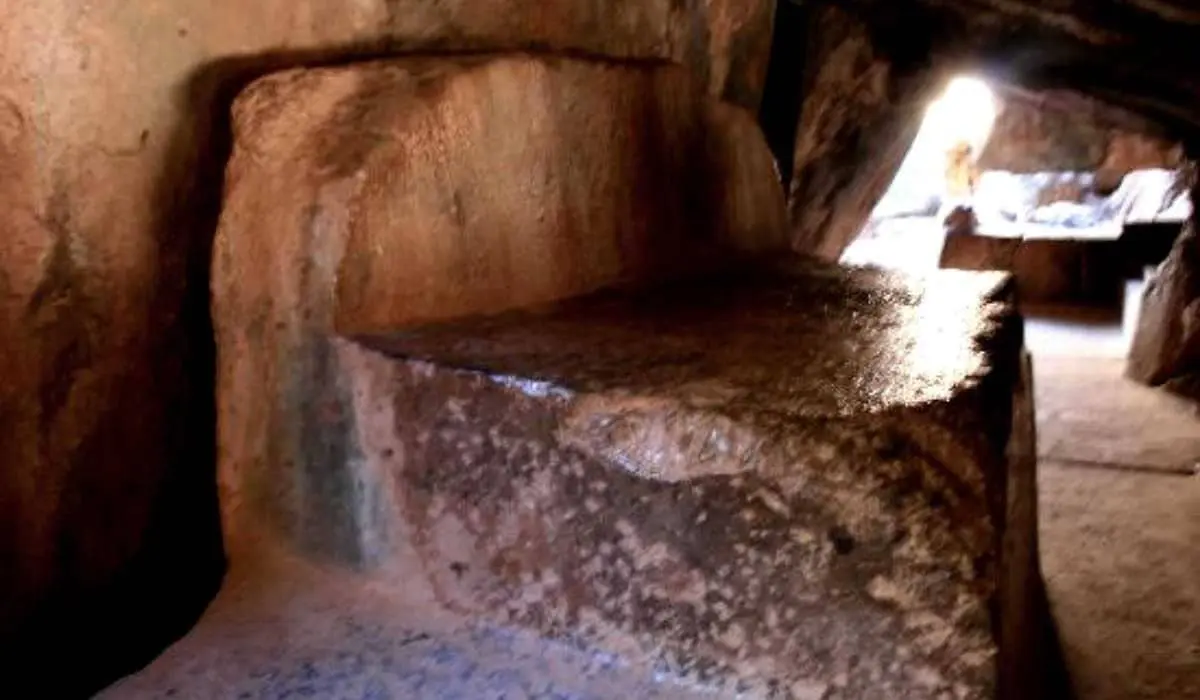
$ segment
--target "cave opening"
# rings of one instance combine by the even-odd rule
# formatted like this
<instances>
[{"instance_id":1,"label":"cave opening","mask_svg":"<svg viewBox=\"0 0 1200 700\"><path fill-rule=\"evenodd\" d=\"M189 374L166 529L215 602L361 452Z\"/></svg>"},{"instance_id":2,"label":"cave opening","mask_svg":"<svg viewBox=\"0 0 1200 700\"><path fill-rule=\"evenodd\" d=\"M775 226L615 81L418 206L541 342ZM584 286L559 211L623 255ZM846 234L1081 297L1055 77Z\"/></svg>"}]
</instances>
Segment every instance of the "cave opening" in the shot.
<instances>
[{"instance_id":1,"label":"cave opening","mask_svg":"<svg viewBox=\"0 0 1200 700\"><path fill-rule=\"evenodd\" d=\"M1179 141L1159 124L1075 92L1059 90L1031 90L973 75L959 75L951 80L926 109L920 128L887 190L874 207L860 233L841 255L843 264L881 267L923 274L936 269L995 270L1013 273L1029 326L1030 342L1049 352L1083 351L1124 357L1133 342L1146 282L1166 258L1192 211L1188 164Z\"/></svg>"}]
</instances>

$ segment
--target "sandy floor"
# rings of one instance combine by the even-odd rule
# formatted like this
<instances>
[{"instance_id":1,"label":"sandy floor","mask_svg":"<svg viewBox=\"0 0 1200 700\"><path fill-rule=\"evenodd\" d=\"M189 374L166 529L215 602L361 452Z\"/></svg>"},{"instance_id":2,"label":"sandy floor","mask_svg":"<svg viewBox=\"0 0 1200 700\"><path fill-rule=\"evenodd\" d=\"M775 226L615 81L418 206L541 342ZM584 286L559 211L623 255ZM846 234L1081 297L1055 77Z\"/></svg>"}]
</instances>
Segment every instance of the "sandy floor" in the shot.
<instances>
[{"instance_id":1,"label":"sandy floor","mask_svg":"<svg viewBox=\"0 0 1200 700\"><path fill-rule=\"evenodd\" d=\"M1039 417L1041 538L1043 567L1068 671L1079 700L1182 700L1200 698L1200 477L1192 475L1200 456L1200 417L1194 405L1130 383L1121 377L1125 342L1119 324L1084 318L1071 323L1032 320L1028 326L1029 343L1034 353Z\"/></svg>"}]
</instances>

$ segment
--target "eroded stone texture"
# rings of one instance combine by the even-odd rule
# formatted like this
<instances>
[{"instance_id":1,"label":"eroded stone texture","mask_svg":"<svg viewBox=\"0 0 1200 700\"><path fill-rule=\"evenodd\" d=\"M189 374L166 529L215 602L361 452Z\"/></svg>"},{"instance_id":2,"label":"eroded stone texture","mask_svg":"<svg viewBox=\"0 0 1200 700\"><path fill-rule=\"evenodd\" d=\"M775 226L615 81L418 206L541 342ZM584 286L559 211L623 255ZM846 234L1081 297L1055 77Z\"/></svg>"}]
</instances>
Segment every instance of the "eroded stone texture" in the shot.
<instances>
[{"instance_id":1,"label":"eroded stone texture","mask_svg":"<svg viewBox=\"0 0 1200 700\"><path fill-rule=\"evenodd\" d=\"M353 400L359 458L346 466L367 483L385 484L386 513L369 536L390 554L380 558L376 576L386 585L424 589L444 607L643 659L648 654L669 673L757 697L825 698L1032 697L1029 654L1026 596L1036 580L1030 414L1027 394L1018 403L1022 430L1007 456L1022 335L1003 276L943 273L920 282L867 271L847 272L795 262L686 281L642 294L610 293L548 309L438 325L336 345Z\"/></svg>"},{"instance_id":2,"label":"eroded stone texture","mask_svg":"<svg viewBox=\"0 0 1200 700\"><path fill-rule=\"evenodd\" d=\"M761 136L748 117L708 103L685 69L664 65L611 64L550 57L505 55L411 60L277 74L252 85L235 104L237 147L229 169L226 202L216 246L214 280L220 365L221 466L226 542L231 549L251 543L262 529L310 555L367 567L379 556L378 544L366 537L382 506L367 498L382 491L342 470L363 457L352 440L348 389L338 375L328 337L335 329L362 333L420 320L499 310L581 294L609 284L665 277L723 259L731 249L764 250L786 248L782 194Z\"/></svg>"},{"instance_id":3,"label":"eroded stone texture","mask_svg":"<svg viewBox=\"0 0 1200 700\"><path fill-rule=\"evenodd\" d=\"M1159 385L1200 372L1200 241L1191 222L1177 240L1167 259L1147 282L1143 293L1142 306L1126 369L1128 377L1147 384Z\"/></svg>"},{"instance_id":4,"label":"eroded stone texture","mask_svg":"<svg viewBox=\"0 0 1200 700\"><path fill-rule=\"evenodd\" d=\"M1109 140L1105 158L1097 173L1096 188L1102 192L1116 190L1127 174L1140 169L1173 169L1181 165L1183 153L1180 145L1148 134L1119 132L1113 134Z\"/></svg>"},{"instance_id":5,"label":"eroded stone texture","mask_svg":"<svg viewBox=\"0 0 1200 700\"><path fill-rule=\"evenodd\" d=\"M794 167L789 203L794 248L835 261L860 231L893 179L918 132L925 112L947 75L929 64L937 58L926 55L917 63L901 62L877 43L870 27L853 15L833 6L819 9L808 36L810 44L800 120L796 135Z\"/></svg>"}]
</instances>

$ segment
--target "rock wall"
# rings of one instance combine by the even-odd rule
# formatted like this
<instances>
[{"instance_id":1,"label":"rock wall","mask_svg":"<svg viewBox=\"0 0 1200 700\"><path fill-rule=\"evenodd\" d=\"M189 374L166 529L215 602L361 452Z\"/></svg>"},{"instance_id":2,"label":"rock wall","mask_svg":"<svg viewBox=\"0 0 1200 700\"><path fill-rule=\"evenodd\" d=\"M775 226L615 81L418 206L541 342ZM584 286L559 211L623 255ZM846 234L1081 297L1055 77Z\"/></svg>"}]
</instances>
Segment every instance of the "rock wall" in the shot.
<instances>
[{"instance_id":1,"label":"rock wall","mask_svg":"<svg viewBox=\"0 0 1200 700\"><path fill-rule=\"evenodd\" d=\"M76 671L45 682L65 684L65 694L93 687L187 628L214 589L222 569L214 481L214 354L208 294L209 253L220 199L220 179L229 147L227 110L234 94L250 79L279 67L422 50L448 51L527 47L627 58L681 61L719 92L752 108L759 98L772 3L575 0L555 3L448 0L270 0L248 3L231 0L48 1L0 6L0 156L6 171L0 183L0 339L0 645L0 653L15 666L51 655ZM133 646L111 643L110 632L118 626Z\"/></svg>"},{"instance_id":2,"label":"rock wall","mask_svg":"<svg viewBox=\"0 0 1200 700\"><path fill-rule=\"evenodd\" d=\"M707 55L701 58L709 66L710 94L756 112L762 101L771 47L773 23L777 3L769 0L705 0L707 12L709 41Z\"/></svg>"},{"instance_id":3,"label":"rock wall","mask_svg":"<svg viewBox=\"0 0 1200 700\"><path fill-rule=\"evenodd\" d=\"M1030 173L1052 171L1078 171L1097 172L1105 189L1112 190L1126 173L1137 168L1173 168L1179 161L1179 149L1156 125L1135 115L1078 94L1061 91L1032 92L994 85L1000 107L992 134L979 159L980 169Z\"/></svg>"},{"instance_id":4,"label":"rock wall","mask_svg":"<svg viewBox=\"0 0 1200 700\"><path fill-rule=\"evenodd\" d=\"M794 248L834 261L856 236L893 179L918 132L927 107L949 76L928 53L918 62L882 46L873 30L854 16L833 6L816 10L806 38L809 43L803 102L795 141L794 164L789 201Z\"/></svg>"}]
</instances>

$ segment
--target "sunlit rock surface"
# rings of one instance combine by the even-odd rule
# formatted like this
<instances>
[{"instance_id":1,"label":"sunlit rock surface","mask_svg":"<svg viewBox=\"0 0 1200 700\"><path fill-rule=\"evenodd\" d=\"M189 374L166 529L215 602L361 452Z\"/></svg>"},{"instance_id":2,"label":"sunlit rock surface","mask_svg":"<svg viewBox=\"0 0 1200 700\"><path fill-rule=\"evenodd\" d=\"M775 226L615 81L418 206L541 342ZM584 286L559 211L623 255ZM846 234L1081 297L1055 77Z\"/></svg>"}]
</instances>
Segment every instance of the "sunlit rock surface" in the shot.
<instances>
[{"instance_id":1,"label":"sunlit rock surface","mask_svg":"<svg viewBox=\"0 0 1200 700\"><path fill-rule=\"evenodd\" d=\"M802 103L793 147L794 167L788 200L794 249L835 261L854 239L895 176L920 129L925 112L949 75L927 51L918 62L878 40L881 34L873 33L866 17L835 6L814 6L807 28L808 53Z\"/></svg>"}]
</instances>

